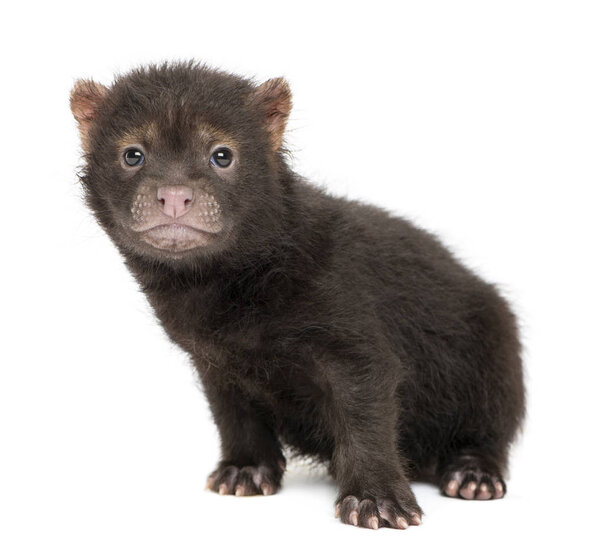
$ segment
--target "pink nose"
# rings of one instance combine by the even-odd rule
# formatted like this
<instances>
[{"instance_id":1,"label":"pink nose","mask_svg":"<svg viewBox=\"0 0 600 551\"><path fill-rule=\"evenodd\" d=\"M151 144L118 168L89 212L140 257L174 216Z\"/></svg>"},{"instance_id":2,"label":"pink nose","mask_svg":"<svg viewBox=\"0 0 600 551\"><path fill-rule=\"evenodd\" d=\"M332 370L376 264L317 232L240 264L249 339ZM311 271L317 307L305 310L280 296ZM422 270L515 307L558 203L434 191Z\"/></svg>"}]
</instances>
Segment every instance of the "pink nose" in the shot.
<instances>
[{"instance_id":1,"label":"pink nose","mask_svg":"<svg viewBox=\"0 0 600 551\"><path fill-rule=\"evenodd\" d=\"M175 218L182 216L190 210L191 205L193 198L193 191L190 187L183 185L168 185L159 187L157 194L157 198L160 204L160 208L167 216Z\"/></svg>"}]
</instances>

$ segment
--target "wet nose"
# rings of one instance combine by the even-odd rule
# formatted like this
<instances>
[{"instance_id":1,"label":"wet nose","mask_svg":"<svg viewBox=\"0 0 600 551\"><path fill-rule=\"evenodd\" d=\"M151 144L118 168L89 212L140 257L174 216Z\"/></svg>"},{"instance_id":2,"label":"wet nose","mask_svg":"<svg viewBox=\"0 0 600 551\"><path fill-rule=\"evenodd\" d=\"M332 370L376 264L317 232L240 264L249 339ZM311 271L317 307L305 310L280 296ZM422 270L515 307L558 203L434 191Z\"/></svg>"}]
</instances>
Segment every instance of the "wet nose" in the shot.
<instances>
[{"instance_id":1,"label":"wet nose","mask_svg":"<svg viewBox=\"0 0 600 551\"><path fill-rule=\"evenodd\" d=\"M170 217L177 218L182 216L190 210L193 198L193 191L190 187L183 185L168 185L160 187L157 191L157 199L163 213Z\"/></svg>"}]
</instances>

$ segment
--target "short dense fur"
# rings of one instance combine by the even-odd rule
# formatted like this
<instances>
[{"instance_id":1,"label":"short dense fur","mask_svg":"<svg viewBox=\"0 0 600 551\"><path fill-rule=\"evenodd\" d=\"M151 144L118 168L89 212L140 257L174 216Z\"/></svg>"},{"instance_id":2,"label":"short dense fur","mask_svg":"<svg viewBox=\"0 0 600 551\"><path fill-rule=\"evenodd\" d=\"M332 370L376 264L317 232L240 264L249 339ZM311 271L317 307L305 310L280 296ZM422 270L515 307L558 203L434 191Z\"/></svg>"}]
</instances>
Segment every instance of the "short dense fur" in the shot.
<instances>
[{"instance_id":1,"label":"short dense fur","mask_svg":"<svg viewBox=\"0 0 600 551\"><path fill-rule=\"evenodd\" d=\"M407 481L430 469L447 494L485 498L503 496L508 450L524 414L524 393L519 344L514 316L496 290L459 263L432 235L380 209L331 196L305 182L288 168L278 134L289 111L289 90L283 81L274 81L268 94L242 78L190 63L147 67L118 78L109 90L90 81L77 83L71 103L81 126L86 162L81 178L89 206L122 253L170 337L191 355L201 379L222 440L222 462L208 480L210 488L223 493L271 493L278 489L285 466L282 446L326 462L340 489L338 511L345 522L373 527L385 524L397 528L419 523L421 513ZM176 255L141 245L127 229L129 211L145 169L158 181L182 180L196 189L209 188L222 207L228 230L211 245ZM192 146L200 125L220 130L238 144L239 161L235 174L225 181ZM135 176L125 175L118 161L118 144L130 131L151 121L158 130L159 150Z\"/></svg>"}]
</instances>

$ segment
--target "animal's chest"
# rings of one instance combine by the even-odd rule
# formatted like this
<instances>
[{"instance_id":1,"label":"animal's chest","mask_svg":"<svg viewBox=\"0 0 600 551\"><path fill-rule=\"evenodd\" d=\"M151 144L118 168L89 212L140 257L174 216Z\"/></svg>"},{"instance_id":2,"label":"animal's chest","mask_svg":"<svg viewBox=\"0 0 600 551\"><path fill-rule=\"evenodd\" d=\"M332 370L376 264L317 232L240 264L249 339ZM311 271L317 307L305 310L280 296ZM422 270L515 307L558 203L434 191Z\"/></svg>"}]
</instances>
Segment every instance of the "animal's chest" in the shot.
<instances>
[{"instance_id":1,"label":"animal's chest","mask_svg":"<svg viewBox=\"0 0 600 551\"><path fill-rule=\"evenodd\" d=\"M197 303L193 308L189 302L176 311L163 310L161 320L171 338L190 353L201 373L216 370L220 379L228 385L234 385L263 412L283 442L303 453L328 457L332 448L328 412L331 393L324 365L317 360L319 354L314 341L306 338L303 332L293 330L297 325L284 318L277 321L257 314L230 310L228 315L217 316L206 312Z\"/></svg>"}]
</instances>

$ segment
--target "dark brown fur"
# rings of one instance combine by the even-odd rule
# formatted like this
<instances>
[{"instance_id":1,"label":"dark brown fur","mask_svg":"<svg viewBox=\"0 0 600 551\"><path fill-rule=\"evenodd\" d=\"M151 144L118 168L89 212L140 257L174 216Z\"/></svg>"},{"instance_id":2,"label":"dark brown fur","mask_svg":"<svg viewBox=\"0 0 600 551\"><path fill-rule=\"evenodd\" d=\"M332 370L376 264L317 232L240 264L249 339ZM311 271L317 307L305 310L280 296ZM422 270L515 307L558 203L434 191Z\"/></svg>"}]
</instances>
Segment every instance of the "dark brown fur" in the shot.
<instances>
[{"instance_id":1,"label":"dark brown fur","mask_svg":"<svg viewBox=\"0 0 600 551\"><path fill-rule=\"evenodd\" d=\"M190 63L147 67L118 78L109 90L88 81L76 85L71 103L81 126L87 160L81 178L89 206L121 252L170 337L190 354L201 378L222 442L222 461L209 480L210 489L227 493L271 493L279 488L285 465L282 446L326 462L340 489L338 510L345 522L373 527L381 525L403 528L408 523L419 523L421 512L407 481L431 468L442 489L455 479L463 497L470 497L468 483L477 482L479 495L502 497L509 448L524 415L524 389L515 317L496 289L462 266L434 236L379 208L333 197L305 182L289 169L280 147L281 135L290 106L288 85L279 80L267 91L242 78ZM151 175L154 181L180 180L197 189L210 189L221 205L228 230L207 247L176 255L142 246L127 229L129 210L139 184ZM196 135L204 127L216 129L239 144L239 165L228 180L207 165ZM155 156L134 176L125 173L117 160L122 137L150 122L160 135L149 147ZM494 495L494 484L502 486L502 492Z\"/></svg>"}]
</instances>

